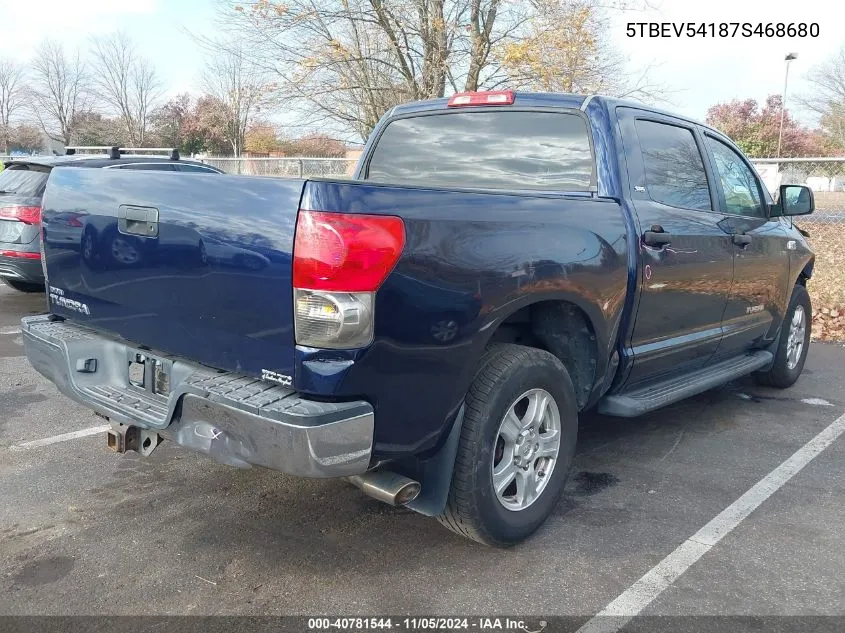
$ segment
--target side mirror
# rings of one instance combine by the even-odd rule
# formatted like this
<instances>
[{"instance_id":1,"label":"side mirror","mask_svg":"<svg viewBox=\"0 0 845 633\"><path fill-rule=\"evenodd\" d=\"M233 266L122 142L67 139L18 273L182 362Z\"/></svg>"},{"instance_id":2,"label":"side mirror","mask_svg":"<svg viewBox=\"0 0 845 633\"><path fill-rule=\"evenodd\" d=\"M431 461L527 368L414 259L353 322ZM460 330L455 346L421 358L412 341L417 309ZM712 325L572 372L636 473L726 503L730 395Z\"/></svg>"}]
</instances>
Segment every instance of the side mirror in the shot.
<instances>
[{"instance_id":1,"label":"side mirror","mask_svg":"<svg viewBox=\"0 0 845 633\"><path fill-rule=\"evenodd\" d=\"M812 191L809 187L801 185L781 185L779 189L779 199L777 205L780 215L787 216L797 216L811 214L814 210L814 196Z\"/></svg>"}]
</instances>

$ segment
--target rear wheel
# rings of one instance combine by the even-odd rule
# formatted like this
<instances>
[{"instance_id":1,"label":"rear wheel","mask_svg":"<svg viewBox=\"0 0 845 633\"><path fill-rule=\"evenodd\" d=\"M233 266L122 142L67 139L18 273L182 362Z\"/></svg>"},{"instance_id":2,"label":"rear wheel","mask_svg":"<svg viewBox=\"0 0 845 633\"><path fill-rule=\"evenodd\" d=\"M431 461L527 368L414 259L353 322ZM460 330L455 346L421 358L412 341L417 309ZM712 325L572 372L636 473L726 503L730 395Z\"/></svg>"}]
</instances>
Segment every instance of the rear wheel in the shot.
<instances>
[{"instance_id":1,"label":"rear wheel","mask_svg":"<svg viewBox=\"0 0 845 633\"><path fill-rule=\"evenodd\" d=\"M546 520L560 498L573 459L577 433L577 407L573 387L566 369L555 356L542 350L516 345L495 345L485 354L479 371L468 392L460 442L446 509L437 519L444 525L459 534L488 545L509 546L527 538Z\"/></svg>"},{"instance_id":2,"label":"rear wheel","mask_svg":"<svg viewBox=\"0 0 845 633\"><path fill-rule=\"evenodd\" d=\"M43 283L42 284L30 282L26 282L7 278L3 278L3 281L10 287L18 291L28 293L36 293L45 291L45 287Z\"/></svg>"},{"instance_id":3,"label":"rear wheel","mask_svg":"<svg viewBox=\"0 0 845 633\"><path fill-rule=\"evenodd\" d=\"M812 309L809 295L804 285L796 285L785 316L773 365L768 371L755 373L755 378L759 384L780 388L787 388L794 384L802 372L808 352L811 330Z\"/></svg>"}]
</instances>

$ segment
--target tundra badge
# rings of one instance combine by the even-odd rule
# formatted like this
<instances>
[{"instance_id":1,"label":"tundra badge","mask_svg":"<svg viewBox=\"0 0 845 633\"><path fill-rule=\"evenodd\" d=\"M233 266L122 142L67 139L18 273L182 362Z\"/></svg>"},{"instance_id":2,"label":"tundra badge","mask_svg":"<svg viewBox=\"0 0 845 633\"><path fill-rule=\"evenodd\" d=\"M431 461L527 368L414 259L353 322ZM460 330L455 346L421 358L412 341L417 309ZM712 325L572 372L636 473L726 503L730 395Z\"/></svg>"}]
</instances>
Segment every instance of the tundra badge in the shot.
<instances>
[{"instance_id":1,"label":"tundra badge","mask_svg":"<svg viewBox=\"0 0 845 633\"><path fill-rule=\"evenodd\" d=\"M90 312L88 305L85 303L67 298L63 289L49 285L49 303L89 316Z\"/></svg>"}]
</instances>

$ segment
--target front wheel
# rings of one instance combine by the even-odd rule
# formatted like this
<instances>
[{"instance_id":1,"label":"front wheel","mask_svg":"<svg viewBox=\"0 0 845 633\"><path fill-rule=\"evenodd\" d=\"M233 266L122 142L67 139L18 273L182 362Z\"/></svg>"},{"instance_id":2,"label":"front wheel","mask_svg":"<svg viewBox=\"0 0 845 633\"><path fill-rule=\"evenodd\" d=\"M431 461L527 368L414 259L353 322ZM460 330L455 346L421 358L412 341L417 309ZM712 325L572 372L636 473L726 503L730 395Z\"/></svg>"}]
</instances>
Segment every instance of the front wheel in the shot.
<instances>
[{"instance_id":1,"label":"front wheel","mask_svg":"<svg viewBox=\"0 0 845 633\"><path fill-rule=\"evenodd\" d=\"M755 373L758 384L780 388L788 388L794 384L802 372L808 353L811 330L812 310L809 294L803 285L795 285L789 306L785 315L773 364L768 371Z\"/></svg>"},{"instance_id":2,"label":"front wheel","mask_svg":"<svg viewBox=\"0 0 845 633\"><path fill-rule=\"evenodd\" d=\"M516 345L494 345L483 357L481 367L467 394L463 426L447 506L438 519L445 526L459 534L488 545L509 546L527 538L547 519L561 496L573 459L577 435L577 404L571 380L560 360L543 350Z\"/></svg>"}]
</instances>

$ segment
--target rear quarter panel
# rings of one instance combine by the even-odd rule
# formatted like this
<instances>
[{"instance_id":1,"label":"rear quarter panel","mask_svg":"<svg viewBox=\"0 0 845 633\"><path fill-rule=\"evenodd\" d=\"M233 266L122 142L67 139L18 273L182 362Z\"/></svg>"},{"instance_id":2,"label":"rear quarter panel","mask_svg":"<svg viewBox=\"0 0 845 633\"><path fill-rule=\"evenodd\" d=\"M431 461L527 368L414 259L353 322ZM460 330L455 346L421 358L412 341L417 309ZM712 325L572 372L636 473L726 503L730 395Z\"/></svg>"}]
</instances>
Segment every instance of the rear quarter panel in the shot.
<instances>
[{"instance_id":1,"label":"rear quarter panel","mask_svg":"<svg viewBox=\"0 0 845 633\"><path fill-rule=\"evenodd\" d=\"M525 305L549 299L566 299L582 308L593 324L599 351L599 377L614 347L626 293L627 257L626 225L620 206L614 201L572 196L425 189L354 182L309 181L303 196L302 209L401 216L405 222L406 246L399 262L376 295L375 342L365 350L346 352L298 348L294 383L299 390L328 396L365 397L376 406L376 451L383 456L423 451L438 444L461 403L476 370L479 357L499 323Z\"/></svg>"}]
</instances>

